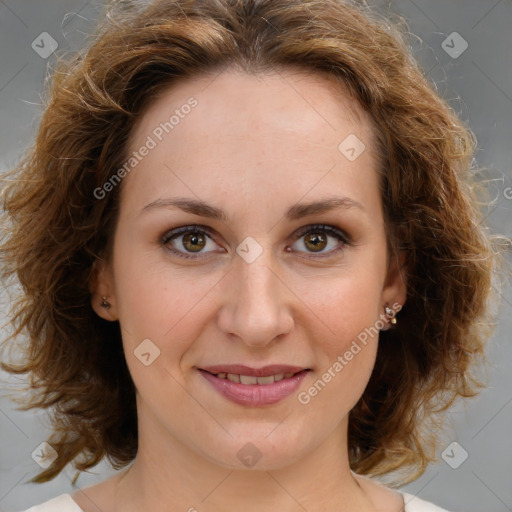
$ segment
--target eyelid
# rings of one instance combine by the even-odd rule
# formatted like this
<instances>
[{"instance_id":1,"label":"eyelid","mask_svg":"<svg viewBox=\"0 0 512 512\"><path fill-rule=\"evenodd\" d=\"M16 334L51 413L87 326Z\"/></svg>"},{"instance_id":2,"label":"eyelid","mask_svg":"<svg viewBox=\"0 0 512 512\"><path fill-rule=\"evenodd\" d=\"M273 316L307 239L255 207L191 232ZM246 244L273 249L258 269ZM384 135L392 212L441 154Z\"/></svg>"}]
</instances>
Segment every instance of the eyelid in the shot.
<instances>
[{"instance_id":1,"label":"eyelid","mask_svg":"<svg viewBox=\"0 0 512 512\"><path fill-rule=\"evenodd\" d=\"M349 246L353 245L351 237L344 231L334 226L326 224L310 224L300 229L295 236L295 239L298 240L308 233L323 232L330 236L338 239L338 243L337 247L327 252L317 252L319 253L304 251L296 251L294 252L299 253L301 258L314 261L320 261L323 259L327 259L335 257L339 257L339 253Z\"/></svg>"},{"instance_id":2,"label":"eyelid","mask_svg":"<svg viewBox=\"0 0 512 512\"><path fill-rule=\"evenodd\" d=\"M178 237L189 232L198 233L213 240L216 243L212 235L213 231L210 227L197 224L192 224L170 229L159 239L162 245L175 256L182 259L199 261L200 260L208 258L211 251L207 253L190 253L179 251L168 246L168 245L172 238ZM226 252L223 248L220 252Z\"/></svg>"},{"instance_id":3,"label":"eyelid","mask_svg":"<svg viewBox=\"0 0 512 512\"><path fill-rule=\"evenodd\" d=\"M345 244L350 244L352 241L348 234L342 230L331 225L325 224L310 224L300 229L296 236L298 238L316 230L323 231L330 233L334 236L338 236Z\"/></svg>"},{"instance_id":4,"label":"eyelid","mask_svg":"<svg viewBox=\"0 0 512 512\"><path fill-rule=\"evenodd\" d=\"M190 232L195 232L203 234L208 236L213 239L210 235L214 231L207 226L202 225L198 224L191 224L171 229L167 231L162 235L161 239L162 243L168 243L170 239L185 233Z\"/></svg>"}]
</instances>

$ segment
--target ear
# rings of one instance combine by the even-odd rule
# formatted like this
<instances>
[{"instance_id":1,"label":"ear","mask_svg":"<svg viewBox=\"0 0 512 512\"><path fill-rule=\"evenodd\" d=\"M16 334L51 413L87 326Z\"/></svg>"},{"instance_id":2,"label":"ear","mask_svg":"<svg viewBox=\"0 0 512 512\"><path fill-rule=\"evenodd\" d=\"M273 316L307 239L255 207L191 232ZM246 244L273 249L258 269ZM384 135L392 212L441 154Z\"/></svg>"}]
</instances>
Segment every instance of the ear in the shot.
<instances>
[{"instance_id":1,"label":"ear","mask_svg":"<svg viewBox=\"0 0 512 512\"><path fill-rule=\"evenodd\" d=\"M106 320L113 321L118 320L118 314L117 310L113 274L110 266L104 260L98 259L94 263L89 282L89 290L91 294L91 305L95 312L102 318ZM109 304L109 308L102 306L104 302L104 297Z\"/></svg>"},{"instance_id":2,"label":"ear","mask_svg":"<svg viewBox=\"0 0 512 512\"><path fill-rule=\"evenodd\" d=\"M407 253L405 250L400 250L397 255L392 255L389 262L388 269L382 293L382 309L387 305L397 312L402 308L406 301L407 295L407 269L405 264Z\"/></svg>"}]
</instances>

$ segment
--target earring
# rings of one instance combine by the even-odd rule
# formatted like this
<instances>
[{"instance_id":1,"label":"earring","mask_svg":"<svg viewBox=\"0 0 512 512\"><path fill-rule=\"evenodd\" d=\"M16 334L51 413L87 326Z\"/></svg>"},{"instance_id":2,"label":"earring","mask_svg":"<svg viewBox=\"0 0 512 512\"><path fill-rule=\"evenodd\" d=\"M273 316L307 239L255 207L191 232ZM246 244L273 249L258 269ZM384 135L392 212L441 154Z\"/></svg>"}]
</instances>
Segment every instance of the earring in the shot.
<instances>
[{"instance_id":1,"label":"earring","mask_svg":"<svg viewBox=\"0 0 512 512\"><path fill-rule=\"evenodd\" d=\"M101 307L102 307L108 310L110 309L111 305L107 300L107 297L104 297L103 295L102 300Z\"/></svg>"},{"instance_id":2,"label":"earring","mask_svg":"<svg viewBox=\"0 0 512 512\"><path fill-rule=\"evenodd\" d=\"M391 317L390 322L392 324L396 324L397 322L397 320L395 316L395 312L390 308L386 306L385 309L386 316Z\"/></svg>"}]
</instances>

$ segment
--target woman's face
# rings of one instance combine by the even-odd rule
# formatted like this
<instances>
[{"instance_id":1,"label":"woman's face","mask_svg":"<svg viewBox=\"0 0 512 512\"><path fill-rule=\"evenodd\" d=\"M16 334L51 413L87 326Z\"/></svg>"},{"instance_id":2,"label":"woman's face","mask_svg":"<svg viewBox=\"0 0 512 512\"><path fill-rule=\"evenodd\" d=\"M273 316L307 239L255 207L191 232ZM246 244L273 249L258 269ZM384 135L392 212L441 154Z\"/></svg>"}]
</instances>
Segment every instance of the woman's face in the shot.
<instances>
[{"instance_id":1,"label":"woman's face","mask_svg":"<svg viewBox=\"0 0 512 512\"><path fill-rule=\"evenodd\" d=\"M368 120L352 99L340 95L325 77L290 72L253 76L224 70L220 75L189 79L174 86L154 101L135 127L128 149L132 158L122 184L121 204L110 267L100 267L93 300L97 312L107 319L120 321L127 363L136 387L140 443L156 439L229 468L279 468L323 448L330 449L345 441L348 414L363 393L374 365L378 339L374 329L382 326L384 306L405 302L405 287L393 262L388 266L383 209L379 190L374 140ZM99 307L102 295L108 296L110 311Z\"/></svg>"}]
</instances>

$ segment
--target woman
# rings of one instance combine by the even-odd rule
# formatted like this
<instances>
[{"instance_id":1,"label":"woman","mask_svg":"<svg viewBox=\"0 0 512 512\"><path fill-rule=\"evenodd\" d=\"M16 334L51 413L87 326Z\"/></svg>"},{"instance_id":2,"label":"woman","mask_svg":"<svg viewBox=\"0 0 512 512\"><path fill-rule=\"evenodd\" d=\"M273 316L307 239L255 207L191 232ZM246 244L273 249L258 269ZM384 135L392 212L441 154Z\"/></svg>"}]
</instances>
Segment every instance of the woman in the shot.
<instances>
[{"instance_id":1,"label":"woman","mask_svg":"<svg viewBox=\"0 0 512 512\"><path fill-rule=\"evenodd\" d=\"M27 363L5 368L30 375L35 396L28 407L54 407L51 465L33 480L41 483L55 477L69 461L83 471L107 456L120 472L104 482L34 507L30 511L241 510L399 512L442 511L439 507L392 488L421 476L435 454L435 411L448 407L457 396L475 396L479 384L469 372L491 330L483 330L497 256L480 223L469 171L474 142L471 134L433 91L410 56L402 36L366 8L337 0L179 0L127 5L109 12L87 50L54 73L51 95L33 149L19 165L17 179L5 192L5 209L13 228L2 247L5 277L18 276L25 298L12 308L17 333L28 332ZM375 477L397 475L387 487Z\"/></svg>"}]
</instances>

